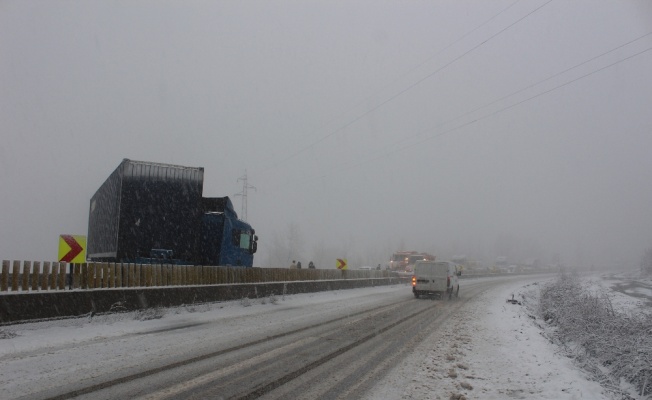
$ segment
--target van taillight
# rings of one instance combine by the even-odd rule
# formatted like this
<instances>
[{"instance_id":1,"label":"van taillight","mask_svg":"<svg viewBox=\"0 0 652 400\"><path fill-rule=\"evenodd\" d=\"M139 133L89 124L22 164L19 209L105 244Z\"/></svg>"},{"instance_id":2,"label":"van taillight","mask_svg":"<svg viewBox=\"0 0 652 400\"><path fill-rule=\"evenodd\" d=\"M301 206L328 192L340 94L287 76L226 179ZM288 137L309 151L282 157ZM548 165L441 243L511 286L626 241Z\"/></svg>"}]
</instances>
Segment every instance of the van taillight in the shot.
<instances>
[{"instance_id":1,"label":"van taillight","mask_svg":"<svg viewBox=\"0 0 652 400\"><path fill-rule=\"evenodd\" d=\"M416 276L412 276L412 286L416 286Z\"/></svg>"}]
</instances>

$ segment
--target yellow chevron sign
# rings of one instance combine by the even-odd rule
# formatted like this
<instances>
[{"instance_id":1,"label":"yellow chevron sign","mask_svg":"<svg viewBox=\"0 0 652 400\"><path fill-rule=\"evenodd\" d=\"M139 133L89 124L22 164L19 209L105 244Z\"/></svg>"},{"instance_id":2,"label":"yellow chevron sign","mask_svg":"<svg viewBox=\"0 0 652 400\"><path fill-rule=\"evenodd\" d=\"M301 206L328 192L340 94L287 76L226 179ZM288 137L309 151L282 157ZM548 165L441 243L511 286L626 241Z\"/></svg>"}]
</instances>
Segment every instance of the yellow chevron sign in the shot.
<instances>
[{"instance_id":1,"label":"yellow chevron sign","mask_svg":"<svg viewBox=\"0 0 652 400\"><path fill-rule=\"evenodd\" d=\"M86 262L86 236L74 235L60 235L59 241L58 260L70 263L82 263Z\"/></svg>"}]
</instances>

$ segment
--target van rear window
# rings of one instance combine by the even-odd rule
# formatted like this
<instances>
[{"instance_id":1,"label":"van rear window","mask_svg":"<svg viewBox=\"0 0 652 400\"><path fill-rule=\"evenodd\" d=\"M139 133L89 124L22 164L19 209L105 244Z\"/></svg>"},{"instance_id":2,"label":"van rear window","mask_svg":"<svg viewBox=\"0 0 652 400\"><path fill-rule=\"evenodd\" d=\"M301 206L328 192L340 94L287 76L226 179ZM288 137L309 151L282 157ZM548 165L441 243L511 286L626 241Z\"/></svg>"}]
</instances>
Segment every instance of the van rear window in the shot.
<instances>
[{"instance_id":1,"label":"van rear window","mask_svg":"<svg viewBox=\"0 0 652 400\"><path fill-rule=\"evenodd\" d=\"M437 263L429 264L431 263L425 264L418 264L415 271L415 275L431 276L438 277L448 277L448 269L449 265L446 263Z\"/></svg>"}]
</instances>

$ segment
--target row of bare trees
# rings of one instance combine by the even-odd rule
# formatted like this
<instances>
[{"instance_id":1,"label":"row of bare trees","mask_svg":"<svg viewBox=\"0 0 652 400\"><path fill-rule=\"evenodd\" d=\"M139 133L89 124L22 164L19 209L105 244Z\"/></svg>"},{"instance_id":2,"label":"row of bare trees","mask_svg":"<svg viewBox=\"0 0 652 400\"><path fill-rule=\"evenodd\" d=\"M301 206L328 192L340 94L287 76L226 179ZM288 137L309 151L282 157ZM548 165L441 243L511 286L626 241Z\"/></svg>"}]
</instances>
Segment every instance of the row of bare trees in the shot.
<instances>
[{"instance_id":1,"label":"row of bare trees","mask_svg":"<svg viewBox=\"0 0 652 400\"><path fill-rule=\"evenodd\" d=\"M373 249L362 249L357 246L354 238L347 236L342 236L339 246L326 245L323 240L311 241L312 237L304 236L304 232L298 224L292 222L283 231L274 233L269 239L269 244L264 245L266 258L263 259L263 264L268 267L287 268L293 260L300 261L305 269L308 265L309 261L313 261L318 269L332 269L336 267L336 258L346 258L350 269L355 269L364 265L375 267L379 262L383 268L394 250L395 245L388 245L383 248ZM307 242L311 242L310 247Z\"/></svg>"}]
</instances>

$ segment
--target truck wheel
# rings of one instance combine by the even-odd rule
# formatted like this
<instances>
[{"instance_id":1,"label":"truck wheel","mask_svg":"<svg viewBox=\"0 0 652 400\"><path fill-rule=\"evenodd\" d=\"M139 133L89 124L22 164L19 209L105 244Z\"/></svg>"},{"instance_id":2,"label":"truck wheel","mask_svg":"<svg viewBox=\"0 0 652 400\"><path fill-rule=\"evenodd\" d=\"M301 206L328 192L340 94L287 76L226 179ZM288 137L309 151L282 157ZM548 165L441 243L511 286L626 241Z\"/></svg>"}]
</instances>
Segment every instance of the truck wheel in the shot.
<instances>
[{"instance_id":1,"label":"truck wheel","mask_svg":"<svg viewBox=\"0 0 652 400\"><path fill-rule=\"evenodd\" d=\"M459 297L459 284L457 287L456 294L455 293L456 298Z\"/></svg>"},{"instance_id":2,"label":"truck wheel","mask_svg":"<svg viewBox=\"0 0 652 400\"><path fill-rule=\"evenodd\" d=\"M417 299L419 299L419 293L415 292L414 293L414 297Z\"/></svg>"}]
</instances>

